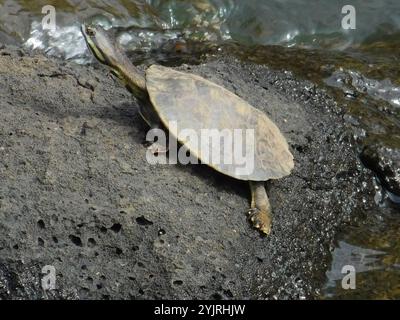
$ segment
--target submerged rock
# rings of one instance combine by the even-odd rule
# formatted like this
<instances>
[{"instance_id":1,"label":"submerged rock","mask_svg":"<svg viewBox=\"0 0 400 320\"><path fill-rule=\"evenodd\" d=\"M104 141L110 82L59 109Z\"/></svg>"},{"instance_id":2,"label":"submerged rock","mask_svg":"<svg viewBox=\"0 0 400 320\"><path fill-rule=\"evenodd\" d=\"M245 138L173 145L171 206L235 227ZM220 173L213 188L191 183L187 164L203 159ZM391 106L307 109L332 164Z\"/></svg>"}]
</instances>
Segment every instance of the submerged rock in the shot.
<instances>
[{"instance_id":1,"label":"submerged rock","mask_svg":"<svg viewBox=\"0 0 400 320\"><path fill-rule=\"evenodd\" d=\"M338 226L351 218L353 212L373 205L373 189L362 168L347 138L340 110L334 101L311 83L297 80L290 73L276 72L262 66L242 63L232 58L217 59L198 66L180 66L181 70L199 74L226 87L269 115L286 136L295 159L295 169L289 177L267 183L273 211L273 229L270 237L262 237L247 223L245 213L249 206L248 184L220 175L206 166L152 165L146 161L146 148L142 146L147 128L138 114L136 100L103 68L76 65L4 48L0 54L0 298L134 298L138 299L159 298L235 299L242 298L296 298L317 297L323 283L330 259L330 252ZM55 290L44 292L41 286L41 269L48 264L56 269Z\"/></svg>"}]
</instances>

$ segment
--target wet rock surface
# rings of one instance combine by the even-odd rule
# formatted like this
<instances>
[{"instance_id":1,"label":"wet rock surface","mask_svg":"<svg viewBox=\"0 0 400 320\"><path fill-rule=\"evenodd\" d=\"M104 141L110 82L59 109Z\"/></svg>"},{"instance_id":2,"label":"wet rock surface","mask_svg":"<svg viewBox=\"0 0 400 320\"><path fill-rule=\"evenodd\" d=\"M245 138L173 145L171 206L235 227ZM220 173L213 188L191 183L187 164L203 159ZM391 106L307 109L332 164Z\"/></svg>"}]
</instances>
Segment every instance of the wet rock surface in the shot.
<instances>
[{"instance_id":1,"label":"wet rock surface","mask_svg":"<svg viewBox=\"0 0 400 320\"><path fill-rule=\"evenodd\" d=\"M374 144L365 147L361 154L361 158L362 162L376 174L379 180L383 187L395 196L400 198L400 149L383 144Z\"/></svg>"},{"instance_id":2,"label":"wet rock surface","mask_svg":"<svg viewBox=\"0 0 400 320\"><path fill-rule=\"evenodd\" d=\"M142 146L147 128L138 114L136 100L102 67L84 67L4 48L0 55L0 298L138 299L167 298L229 299L234 298L316 298L324 281L336 230L351 218L353 212L374 206L370 174L362 168L350 143L348 128L344 127L340 109L333 100L311 83L297 80L289 73L273 71L263 66L242 63L232 58L217 59L198 66L182 66L178 69L201 75L226 87L267 113L286 136L295 159L295 169L289 177L266 183L273 209L273 231L270 237L262 237L247 223L245 213L249 206L249 192L247 184L221 175L204 166L150 165L146 160L146 148ZM41 288L42 268L48 264L56 268L56 290L45 292Z\"/></svg>"}]
</instances>

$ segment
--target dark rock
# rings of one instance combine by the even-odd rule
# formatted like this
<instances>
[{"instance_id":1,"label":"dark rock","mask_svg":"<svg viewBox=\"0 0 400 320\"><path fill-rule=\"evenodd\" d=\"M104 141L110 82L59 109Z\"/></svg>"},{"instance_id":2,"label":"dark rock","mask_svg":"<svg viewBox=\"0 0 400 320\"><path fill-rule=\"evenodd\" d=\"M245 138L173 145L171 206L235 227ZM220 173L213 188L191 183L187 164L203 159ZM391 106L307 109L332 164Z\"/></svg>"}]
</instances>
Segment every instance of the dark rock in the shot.
<instances>
[{"instance_id":1,"label":"dark rock","mask_svg":"<svg viewBox=\"0 0 400 320\"><path fill-rule=\"evenodd\" d=\"M395 196L400 197L400 148L396 148L395 146L391 146L387 145L383 142L382 143L367 145L363 150L360 157L364 165L373 171L376 175L383 187L387 190L395 195Z\"/></svg>"},{"instance_id":2,"label":"dark rock","mask_svg":"<svg viewBox=\"0 0 400 320\"><path fill-rule=\"evenodd\" d=\"M270 237L262 237L247 223L245 213L249 206L249 191L246 183L225 177L204 166L150 165L146 160L146 149L142 146L147 128L137 112L137 103L123 87L103 69L64 63L41 56L20 56L11 53L0 57L0 298L97 298L101 299L130 298L189 298L208 299L267 298L294 298L317 297L318 290L323 285L330 258L330 249L339 226L350 218L353 211L371 205L372 186L365 182L364 172L346 137L339 106L311 83L295 79L292 74L272 71L266 67L241 63L228 57L189 67L193 72L225 86L268 114L282 130L288 141L295 158L295 169L289 177L267 183L273 211L273 231ZM41 269L48 264L56 269L56 289L45 293L41 287Z\"/></svg>"}]
</instances>

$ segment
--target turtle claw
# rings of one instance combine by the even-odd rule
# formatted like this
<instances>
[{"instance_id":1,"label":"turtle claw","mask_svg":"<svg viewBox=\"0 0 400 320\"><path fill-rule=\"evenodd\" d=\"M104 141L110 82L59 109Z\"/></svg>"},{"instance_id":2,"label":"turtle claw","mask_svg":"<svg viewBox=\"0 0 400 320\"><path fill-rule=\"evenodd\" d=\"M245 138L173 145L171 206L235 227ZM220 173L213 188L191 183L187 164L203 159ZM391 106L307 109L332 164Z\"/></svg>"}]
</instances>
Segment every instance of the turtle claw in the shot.
<instances>
[{"instance_id":1,"label":"turtle claw","mask_svg":"<svg viewBox=\"0 0 400 320\"><path fill-rule=\"evenodd\" d=\"M257 208L252 208L248 210L247 214L254 228L255 228L265 235L269 235L271 230L271 219L269 214L265 211L263 211Z\"/></svg>"},{"instance_id":2,"label":"turtle claw","mask_svg":"<svg viewBox=\"0 0 400 320\"><path fill-rule=\"evenodd\" d=\"M148 150L154 154L154 155L158 155L165 154L168 152L168 148L156 142L155 142L146 146Z\"/></svg>"}]
</instances>

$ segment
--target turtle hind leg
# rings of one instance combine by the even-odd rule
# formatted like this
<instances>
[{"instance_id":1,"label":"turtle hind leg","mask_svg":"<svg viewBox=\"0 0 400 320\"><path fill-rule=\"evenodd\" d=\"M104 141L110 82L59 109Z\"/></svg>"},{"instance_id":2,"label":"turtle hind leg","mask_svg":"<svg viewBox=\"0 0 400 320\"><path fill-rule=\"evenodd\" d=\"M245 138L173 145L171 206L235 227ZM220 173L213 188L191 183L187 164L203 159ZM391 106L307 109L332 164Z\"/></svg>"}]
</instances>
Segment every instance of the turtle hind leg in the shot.
<instances>
[{"instance_id":1,"label":"turtle hind leg","mask_svg":"<svg viewBox=\"0 0 400 320\"><path fill-rule=\"evenodd\" d=\"M249 182L251 193L251 207L248 212L249 216L249 219L254 227L264 234L269 236L271 229L271 220L272 222L271 213L271 208L267 194L265 189L264 182L259 182L251 181Z\"/></svg>"}]
</instances>

